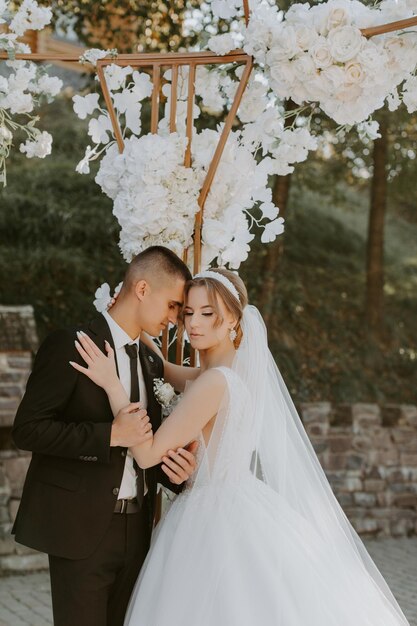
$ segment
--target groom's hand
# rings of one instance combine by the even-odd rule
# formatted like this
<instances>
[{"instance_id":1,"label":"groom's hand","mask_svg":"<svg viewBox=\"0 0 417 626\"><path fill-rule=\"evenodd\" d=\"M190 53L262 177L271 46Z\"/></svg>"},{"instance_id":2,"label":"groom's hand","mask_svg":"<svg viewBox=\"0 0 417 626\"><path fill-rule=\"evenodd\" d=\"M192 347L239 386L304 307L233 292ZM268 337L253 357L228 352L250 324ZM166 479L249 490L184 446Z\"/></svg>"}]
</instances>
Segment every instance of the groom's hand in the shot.
<instances>
[{"instance_id":1,"label":"groom's hand","mask_svg":"<svg viewBox=\"0 0 417 626\"><path fill-rule=\"evenodd\" d=\"M163 463L161 468L173 484L180 485L187 480L194 472L196 468L196 455L199 444L197 441L193 441L185 448L180 448L175 451L173 450L168 451L167 455L162 458Z\"/></svg>"}]
</instances>

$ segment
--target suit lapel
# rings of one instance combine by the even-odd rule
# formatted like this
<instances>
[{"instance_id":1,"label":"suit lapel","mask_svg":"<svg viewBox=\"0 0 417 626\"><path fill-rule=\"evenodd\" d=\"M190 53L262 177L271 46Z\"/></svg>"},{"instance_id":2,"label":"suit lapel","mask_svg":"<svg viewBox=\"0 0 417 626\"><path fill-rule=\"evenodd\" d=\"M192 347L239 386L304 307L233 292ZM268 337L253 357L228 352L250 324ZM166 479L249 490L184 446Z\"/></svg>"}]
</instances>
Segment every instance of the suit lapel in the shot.
<instances>
[{"instance_id":1,"label":"suit lapel","mask_svg":"<svg viewBox=\"0 0 417 626\"><path fill-rule=\"evenodd\" d=\"M114 341L108 324L104 316L100 314L95 317L91 321L89 325L89 329L94 336L92 338L95 342L102 350L105 347L101 345L106 340L108 341L115 353L115 359L117 374L119 377L119 370L116 353Z\"/></svg>"}]
</instances>

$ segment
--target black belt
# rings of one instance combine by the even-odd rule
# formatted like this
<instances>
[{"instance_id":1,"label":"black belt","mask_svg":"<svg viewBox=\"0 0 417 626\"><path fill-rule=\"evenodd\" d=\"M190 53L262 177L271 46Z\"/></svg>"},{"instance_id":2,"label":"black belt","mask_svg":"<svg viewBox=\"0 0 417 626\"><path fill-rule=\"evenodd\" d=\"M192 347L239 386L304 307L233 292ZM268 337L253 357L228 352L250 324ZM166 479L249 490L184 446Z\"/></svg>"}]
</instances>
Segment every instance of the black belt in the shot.
<instances>
[{"instance_id":1,"label":"black belt","mask_svg":"<svg viewBox=\"0 0 417 626\"><path fill-rule=\"evenodd\" d=\"M137 513L140 509L138 501L135 497L134 499L118 499L115 504L114 513L126 514Z\"/></svg>"}]
</instances>

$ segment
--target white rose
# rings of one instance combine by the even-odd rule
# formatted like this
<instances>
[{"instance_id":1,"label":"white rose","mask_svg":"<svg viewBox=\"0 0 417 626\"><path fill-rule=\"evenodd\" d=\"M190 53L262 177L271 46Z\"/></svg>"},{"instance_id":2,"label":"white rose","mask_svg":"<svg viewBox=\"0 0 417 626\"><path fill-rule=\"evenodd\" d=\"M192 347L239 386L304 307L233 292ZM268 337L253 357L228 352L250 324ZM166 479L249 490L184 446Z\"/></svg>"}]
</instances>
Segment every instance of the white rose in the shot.
<instances>
[{"instance_id":1,"label":"white rose","mask_svg":"<svg viewBox=\"0 0 417 626\"><path fill-rule=\"evenodd\" d=\"M327 17L327 27L328 31L349 24L350 20L350 16L346 8L342 6L336 6L331 8Z\"/></svg>"},{"instance_id":2,"label":"white rose","mask_svg":"<svg viewBox=\"0 0 417 626\"><path fill-rule=\"evenodd\" d=\"M357 57L357 60L362 66L367 75L371 76L373 81L379 84L385 83L387 76L384 66L388 63L388 56L382 47L376 45L372 42L368 41Z\"/></svg>"},{"instance_id":3,"label":"white rose","mask_svg":"<svg viewBox=\"0 0 417 626\"><path fill-rule=\"evenodd\" d=\"M295 28L291 25L287 24L285 23L279 23L274 27L273 34L273 39L271 43L271 50L273 50L275 58L283 60L286 59L292 59L299 51L299 47L297 43Z\"/></svg>"},{"instance_id":4,"label":"white rose","mask_svg":"<svg viewBox=\"0 0 417 626\"><path fill-rule=\"evenodd\" d=\"M318 38L317 32L308 25L300 24L295 26L295 31L296 41L298 46L300 50L304 51L308 50L314 45Z\"/></svg>"},{"instance_id":5,"label":"white rose","mask_svg":"<svg viewBox=\"0 0 417 626\"><path fill-rule=\"evenodd\" d=\"M269 68L270 73L273 78L278 81L283 80L290 83L294 81L294 70L290 68L292 68L292 61L282 60L276 57L273 50L270 50L267 54L266 62Z\"/></svg>"},{"instance_id":6,"label":"white rose","mask_svg":"<svg viewBox=\"0 0 417 626\"><path fill-rule=\"evenodd\" d=\"M335 95L337 99L342 102L352 102L358 99L362 93L361 87L357 84L350 84L345 87L340 89L339 89Z\"/></svg>"},{"instance_id":7,"label":"white rose","mask_svg":"<svg viewBox=\"0 0 417 626\"><path fill-rule=\"evenodd\" d=\"M329 81L330 85L333 87L333 91L338 89L344 82L345 74L342 68L336 65L331 65L323 70L322 75L325 79Z\"/></svg>"},{"instance_id":8,"label":"white rose","mask_svg":"<svg viewBox=\"0 0 417 626\"><path fill-rule=\"evenodd\" d=\"M345 82L351 84L359 84L363 82L365 78L365 73L360 63L354 61L349 63L345 67Z\"/></svg>"},{"instance_id":9,"label":"white rose","mask_svg":"<svg viewBox=\"0 0 417 626\"><path fill-rule=\"evenodd\" d=\"M394 36L392 36L384 42L384 48L388 56L388 67L391 71L396 72L400 71L411 72L415 69L416 62L414 41L405 34Z\"/></svg>"},{"instance_id":10,"label":"white rose","mask_svg":"<svg viewBox=\"0 0 417 626\"><path fill-rule=\"evenodd\" d=\"M294 70L299 81L304 82L304 81L313 79L317 75L317 70L315 65L312 59L309 54L305 54L295 59L293 63L294 66Z\"/></svg>"},{"instance_id":11,"label":"white rose","mask_svg":"<svg viewBox=\"0 0 417 626\"><path fill-rule=\"evenodd\" d=\"M316 67L322 69L328 67L332 65L333 61L327 41L324 37L320 37L319 39L313 47L311 51L311 55Z\"/></svg>"},{"instance_id":12,"label":"white rose","mask_svg":"<svg viewBox=\"0 0 417 626\"><path fill-rule=\"evenodd\" d=\"M343 63L352 59L359 53L364 43L365 39L362 35L360 30L352 26L342 26L332 30L329 34L328 37L330 52L333 58L337 61Z\"/></svg>"}]
</instances>

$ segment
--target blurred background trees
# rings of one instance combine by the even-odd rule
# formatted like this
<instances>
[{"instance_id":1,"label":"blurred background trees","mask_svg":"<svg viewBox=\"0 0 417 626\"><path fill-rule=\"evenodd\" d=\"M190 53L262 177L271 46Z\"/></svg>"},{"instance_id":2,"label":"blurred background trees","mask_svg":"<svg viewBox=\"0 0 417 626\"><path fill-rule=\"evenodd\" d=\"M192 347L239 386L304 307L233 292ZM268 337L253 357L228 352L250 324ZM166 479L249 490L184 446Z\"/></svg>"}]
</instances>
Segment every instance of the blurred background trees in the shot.
<instances>
[{"instance_id":1,"label":"blurred background trees","mask_svg":"<svg viewBox=\"0 0 417 626\"><path fill-rule=\"evenodd\" d=\"M417 172L417 115L410 116L402 107L397 112L378 112L381 138L374 141L360 140L354 130L338 140L334 125L317 113L312 123L319 125L323 141L319 151L314 153L289 176L272 178L273 193L287 220L285 235L269 245L256 244L240 272L248 285L252 302L260 307L266 319L272 349L295 400L415 402L417 382L417 194L414 189ZM83 177L74 172L87 144L86 126L72 112L73 88L68 87L59 100L42 113L54 137L54 154L43 161L30 161L17 153L9 165L8 187L0 191L0 303L5 304L33 304L41 337L55 327L78 322L94 314L92 303L95 289L105 280L114 287L121 279L125 265L117 249L118 225L111 212L111 204L94 182L94 173ZM211 34L209 10L202 2L101 2L55 1L56 24L87 46L118 47L120 51L135 51L138 44L143 51L173 51L194 45ZM197 13L184 34L185 10ZM228 24L216 25L222 31Z\"/></svg>"}]
</instances>

